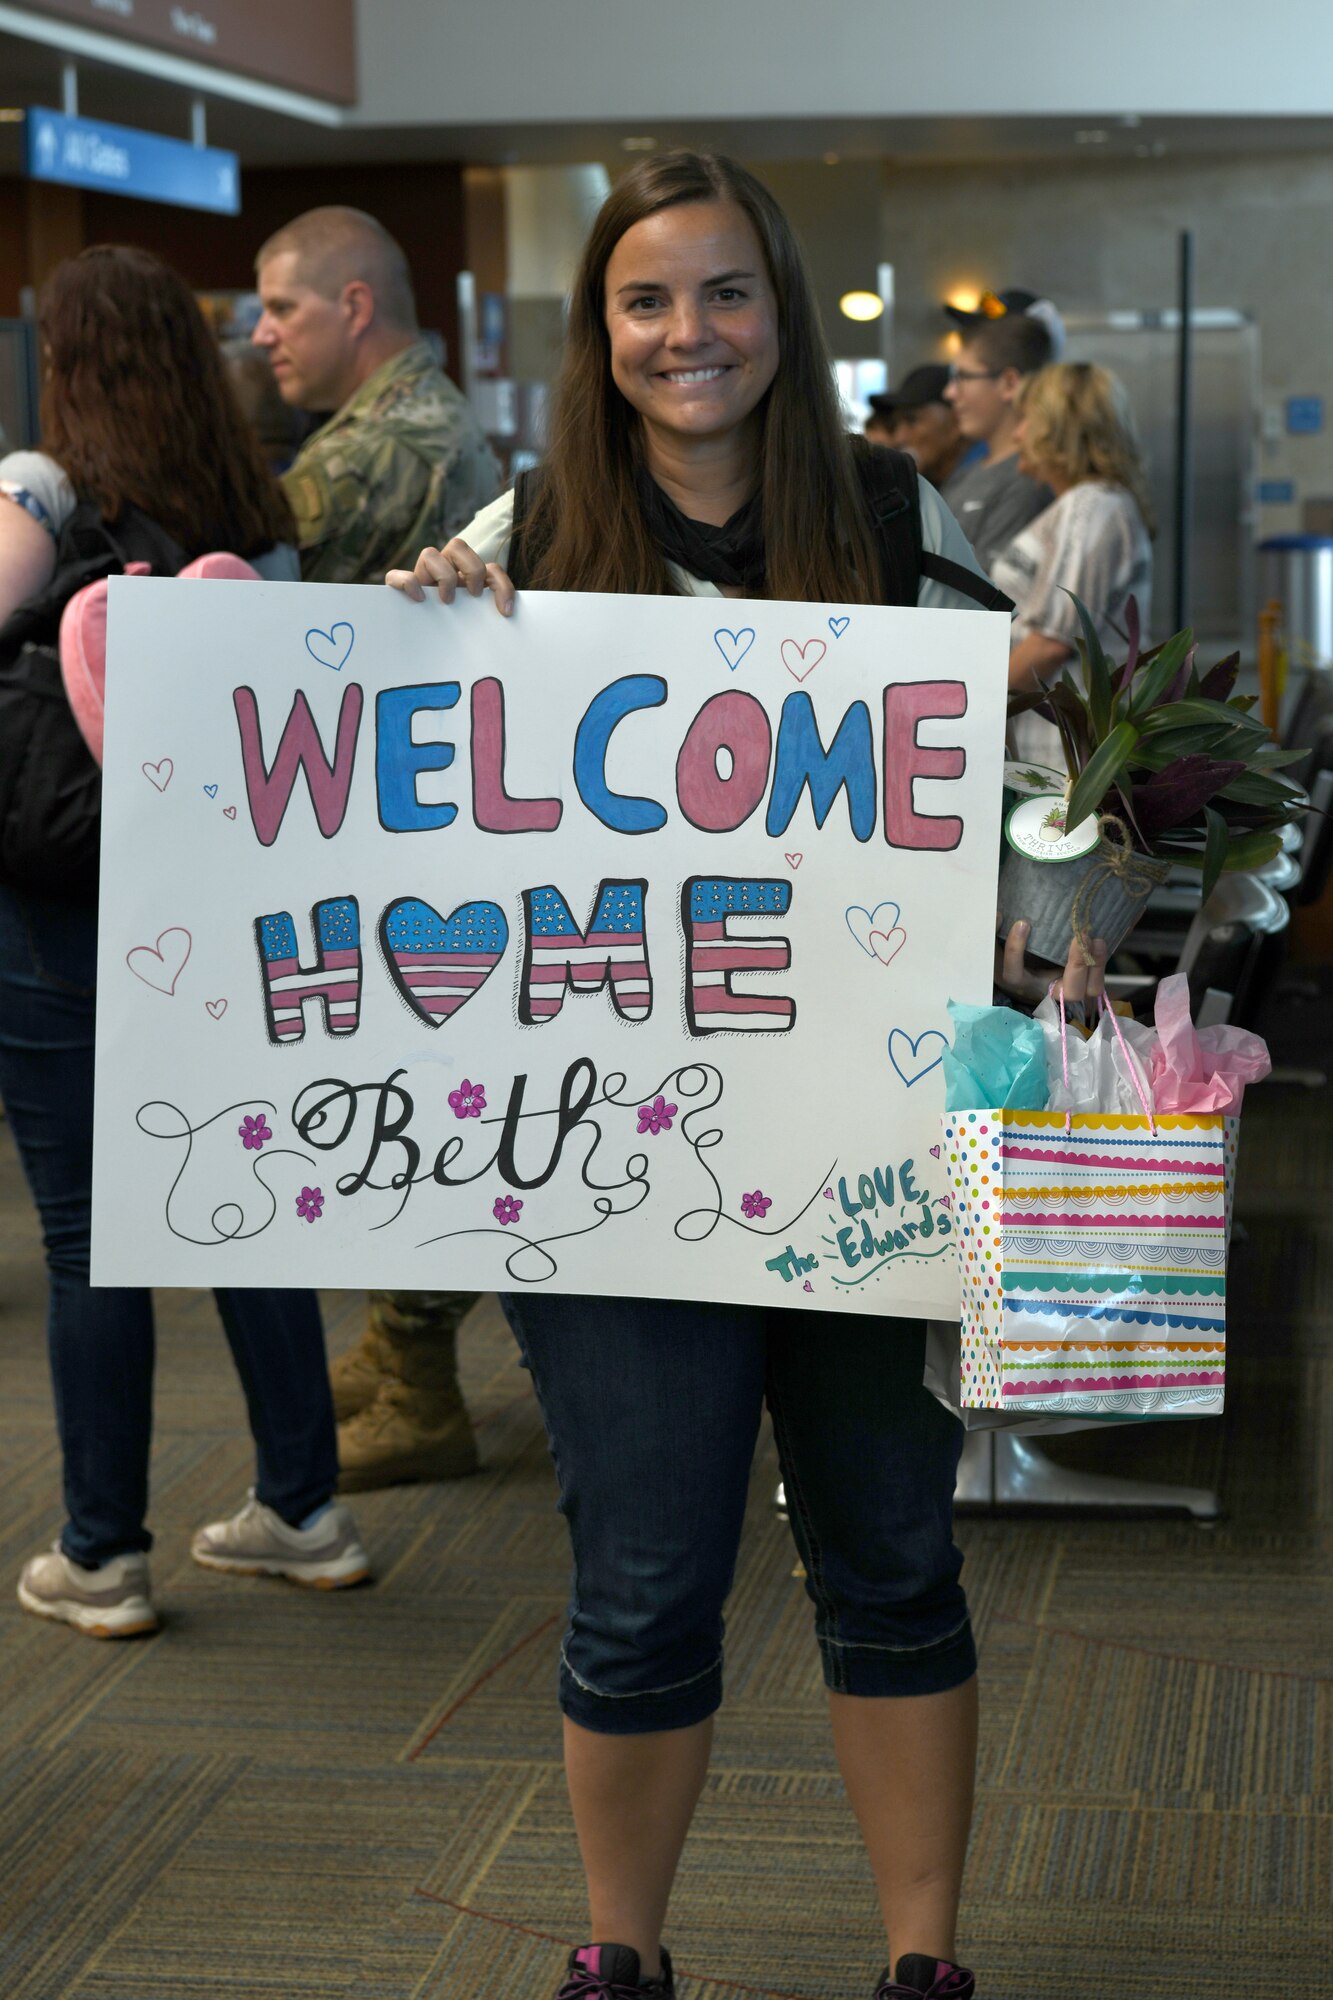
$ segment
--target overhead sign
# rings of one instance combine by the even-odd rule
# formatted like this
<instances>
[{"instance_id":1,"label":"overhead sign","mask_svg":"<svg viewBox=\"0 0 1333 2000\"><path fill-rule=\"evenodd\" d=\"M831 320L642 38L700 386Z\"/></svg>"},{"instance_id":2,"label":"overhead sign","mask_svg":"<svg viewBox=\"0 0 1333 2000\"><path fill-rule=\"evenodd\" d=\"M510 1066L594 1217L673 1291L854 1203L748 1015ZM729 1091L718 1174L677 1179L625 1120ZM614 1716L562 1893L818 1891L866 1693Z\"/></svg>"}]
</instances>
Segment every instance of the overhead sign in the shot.
<instances>
[{"instance_id":1,"label":"overhead sign","mask_svg":"<svg viewBox=\"0 0 1333 2000\"><path fill-rule=\"evenodd\" d=\"M113 579L109 602L92 1266L96 1284L497 1288L686 1297L879 1314L957 1316L959 1289L948 1162L939 1156L948 1001L991 997L1008 624L976 612L532 591L502 620L488 600L414 605L384 588Z\"/></svg>"},{"instance_id":2,"label":"overhead sign","mask_svg":"<svg viewBox=\"0 0 1333 2000\"><path fill-rule=\"evenodd\" d=\"M199 62L345 104L355 103L357 94L354 0L240 0L207 0L201 5L182 5L173 0L23 0L29 10L75 22L121 40L145 44Z\"/></svg>"},{"instance_id":3,"label":"overhead sign","mask_svg":"<svg viewBox=\"0 0 1333 2000\"><path fill-rule=\"evenodd\" d=\"M28 111L25 122L25 169L30 178L225 214L240 212L240 175L238 155L227 150L205 147L96 120L69 116L37 107Z\"/></svg>"}]
</instances>

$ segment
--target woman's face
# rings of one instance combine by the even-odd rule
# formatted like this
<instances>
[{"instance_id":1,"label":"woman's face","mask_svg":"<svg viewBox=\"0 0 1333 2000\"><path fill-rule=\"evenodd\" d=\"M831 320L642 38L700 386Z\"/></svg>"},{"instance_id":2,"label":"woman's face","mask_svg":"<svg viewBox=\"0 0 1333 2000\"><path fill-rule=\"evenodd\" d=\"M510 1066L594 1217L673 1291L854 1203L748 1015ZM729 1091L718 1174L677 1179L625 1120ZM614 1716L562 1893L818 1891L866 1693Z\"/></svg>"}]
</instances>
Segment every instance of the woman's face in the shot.
<instances>
[{"instance_id":1,"label":"woman's face","mask_svg":"<svg viewBox=\"0 0 1333 2000\"><path fill-rule=\"evenodd\" d=\"M745 213L732 203L712 201L671 206L630 227L617 243L605 271L605 309L613 380L649 431L674 444L719 439L745 425L770 387L779 364L777 303L759 240Z\"/></svg>"}]
</instances>

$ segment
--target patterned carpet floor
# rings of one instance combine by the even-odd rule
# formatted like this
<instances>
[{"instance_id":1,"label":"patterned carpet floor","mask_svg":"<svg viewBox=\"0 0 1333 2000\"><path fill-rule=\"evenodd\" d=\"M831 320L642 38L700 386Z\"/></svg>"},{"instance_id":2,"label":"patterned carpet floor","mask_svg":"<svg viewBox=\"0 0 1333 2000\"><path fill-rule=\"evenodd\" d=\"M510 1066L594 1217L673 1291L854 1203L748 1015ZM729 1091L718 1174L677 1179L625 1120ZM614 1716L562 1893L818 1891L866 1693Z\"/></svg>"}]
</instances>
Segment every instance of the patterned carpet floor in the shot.
<instances>
[{"instance_id":1,"label":"patterned carpet floor","mask_svg":"<svg viewBox=\"0 0 1333 2000\"><path fill-rule=\"evenodd\" d=\"M464 1333L465 1376L486 1466L466 1482L363 1496L356 1508L378 1572L373 1588L333 1596L206 1574L188 1561L189 1531L237 1504L251 1478L243 1406L209 1298L161 1294L152 1563L166 1628L152 1640L106 1647L18 1613L11 1584L24 1558L59 1532L59 1469L40 1331L45 1291L36 1232L5 1127L0 1129L0 1995L29 2000L547 2000L585 1920L552 1700L566 1561L538 1413L494 1304L481 1306ZM1227 1515L1212 1529L1179 1519L973 1518L959 1525L984 1665L981 1785L960 1945L990 2000L1270 2000L1333 1990L1333 1094L1271 1084L1247 1106L1238 1208L1248 1236L1233 1258L1228 1413L1221 1421L1058 1439L1050 1452L1070 1465L1219 1487ZM771 1509L776 1463L764 1436L730 1618L728 1689L713 1768L682 1870L670 1926L686 2000L867 2000L882 1953L869 1877L832 1759L807 1608L786 1531ZM1333 1055L1333 999L1278 1020L1292 1061ZM361 1300L325 1299L333 1351L358 1337Z\"/></svg>"}]
</instances>

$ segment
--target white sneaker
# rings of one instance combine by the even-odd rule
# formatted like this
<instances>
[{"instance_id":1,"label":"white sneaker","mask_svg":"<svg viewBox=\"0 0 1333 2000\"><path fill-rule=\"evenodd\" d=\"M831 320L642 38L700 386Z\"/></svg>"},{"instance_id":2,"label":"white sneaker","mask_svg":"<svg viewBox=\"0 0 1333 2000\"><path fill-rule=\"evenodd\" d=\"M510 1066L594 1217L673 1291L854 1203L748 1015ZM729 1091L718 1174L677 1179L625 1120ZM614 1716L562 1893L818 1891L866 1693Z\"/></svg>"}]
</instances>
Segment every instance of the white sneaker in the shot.
<instances>
[{"instance_id":1,"label":"white sneaker","mask_svg":"<svg viewBox=\"0 0 1333 2000\"><path fill-rule=\"evenodd\" d=\"M126 1554L98 1567L84 1568L66 1556L57 1542L50 1552L33 1557L24 1567L17 1588L18 1602L29 1613L70 1624L87 1635L106 1640L156 1632L159 1622L151 1601L148 1562L143 1554Z\"/></svg>"},{"instance_id":2,"label":"white sneaker","mask_svg":"<svg viewBox=\"0 0 1333 2000\"><path fill-rule=\"evenodd\" d=\"M243 1575L274 1575L323 1589L336 1589L360 1583L371 1575L368 1557L360 1544L353 1516L344 1503L334 1501L310 1528L293 1528L256 1497L252 1490L246 1502L234 1516L199 1529L190 1546L194 1561L207 1568Z\"/></svg>"}]
</instances>

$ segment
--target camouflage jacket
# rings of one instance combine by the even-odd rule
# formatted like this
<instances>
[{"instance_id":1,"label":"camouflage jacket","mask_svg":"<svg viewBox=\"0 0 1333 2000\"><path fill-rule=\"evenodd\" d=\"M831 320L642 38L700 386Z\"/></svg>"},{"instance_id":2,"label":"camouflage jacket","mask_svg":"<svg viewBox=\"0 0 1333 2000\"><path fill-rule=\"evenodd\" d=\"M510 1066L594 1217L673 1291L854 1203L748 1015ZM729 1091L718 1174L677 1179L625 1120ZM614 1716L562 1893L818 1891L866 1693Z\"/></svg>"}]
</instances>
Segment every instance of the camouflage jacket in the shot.
<instances>
[{"instance_id":1,"label":"camouflage jacket","mask_svg":"<svg viewBox=\"0 0 1333 2000\"><path fill-rule=\"evenodd\" d=\"M501 471L464 396L436 365L426 342L418 340L377 369L342 408L306 441L282 482L296 519L304 581L379 583L389 567L411 567L423 546L443 544L498 492Z\"/></svg>"}]
</instances>

